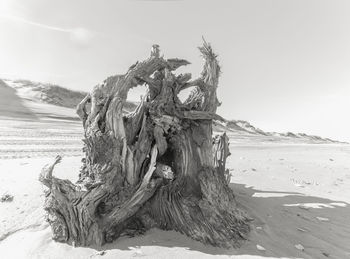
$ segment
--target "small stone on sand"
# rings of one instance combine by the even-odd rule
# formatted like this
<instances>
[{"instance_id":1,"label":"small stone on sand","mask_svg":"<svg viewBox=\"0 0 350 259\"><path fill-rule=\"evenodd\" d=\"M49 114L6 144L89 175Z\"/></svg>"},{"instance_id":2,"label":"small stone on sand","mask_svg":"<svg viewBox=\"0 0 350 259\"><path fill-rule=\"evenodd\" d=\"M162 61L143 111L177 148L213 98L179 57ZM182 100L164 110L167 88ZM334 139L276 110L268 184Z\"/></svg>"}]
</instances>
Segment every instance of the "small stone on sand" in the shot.
<instances>
[{"instance_id":1,"label":"small stone on sand","mask_svg":"<svg viewBox=\"0 0 350 259\"><path fill-rule=\"evenodd\" d=\"M9 194L3 194L0 199L1 202L12 202L14 198L14 196Z\"/></svg>"}]
</instances>

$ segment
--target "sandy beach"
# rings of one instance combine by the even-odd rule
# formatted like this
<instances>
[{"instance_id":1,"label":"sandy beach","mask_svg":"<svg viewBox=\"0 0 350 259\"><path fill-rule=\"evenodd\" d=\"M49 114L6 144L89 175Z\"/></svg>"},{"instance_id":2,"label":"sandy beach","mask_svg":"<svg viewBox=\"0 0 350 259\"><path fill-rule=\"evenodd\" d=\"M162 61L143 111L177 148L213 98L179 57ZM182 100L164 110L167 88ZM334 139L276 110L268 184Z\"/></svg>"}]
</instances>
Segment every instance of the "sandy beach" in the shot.
<instances>
[{"instance_id":1,"label":"sandy beach","mask_svg":"<svg viewBox=\"0 0 350 259\"><path fill-rule=\"evenodd\" d=\"M130 258L134 257L153 258L207 258L211 257L226 258L259 258L263 257L290 258L346 258L350 256L350 224L349 213L350 193L347 187L350 183L350 167L349 163L350 147L346 145L287 145L283 144L263 145L232 145L228 167L232 175L231 186L241 207L245 209L253 220L251 224L252 228L249 238L239 250L228 250L206 246L176 232L153 229L144 235L133 238L123 238L100 249L90 248L77 248L51 241L51 231L44 218L43 204L44 200L43 193L44 188L37 179L42 167L53 158L48 157L4 159L0 160L0 193L11 193L14 197L13 202L0 203L0 238L0 251L5 258L97 258L103 256L103 258ZM66 156L56 170L54 175L75 181L79 170L81 157Z\"/></svg>"}]
</instances>

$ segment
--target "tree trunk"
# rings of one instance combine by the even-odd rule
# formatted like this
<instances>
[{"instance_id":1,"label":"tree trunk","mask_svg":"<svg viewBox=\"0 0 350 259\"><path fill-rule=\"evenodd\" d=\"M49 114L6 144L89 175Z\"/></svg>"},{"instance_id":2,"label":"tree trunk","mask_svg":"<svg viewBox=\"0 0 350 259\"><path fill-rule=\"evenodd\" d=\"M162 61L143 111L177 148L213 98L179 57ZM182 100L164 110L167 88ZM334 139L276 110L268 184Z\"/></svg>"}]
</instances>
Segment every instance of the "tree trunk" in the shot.
<instances>
[{"instance_id":1,"label":"tree trunk","mask_svg":"<svg viewBox=\"0 0 350 259\"><path fill-rule=\"evenodd\" d=\"M51 226L54 240L79 246L102 245L107 242L111 242L122 235L135 235L153 227L168 230L176 230L196 240L216 246L227 247L238 246L241 240L245 238L249 230L247 216L237 208L232 190L228 186L225 165L226 158L229 154L227 136L212 139L212 119L218 120L223 119L215 113L219 103L216 96L220 71L216 56L209 44L204 41L203 46L199 48L205 61L203 71L200 78L190 81L190 74L173 75L173 70L190 63L181 59L165 59L159 55L158 45L154 45L149 59L131 66L126 74L109 77L92 91L77 107L77 113L82 119L85 132L84 147L85 156L77 184L51 176L54 167L60 160L59 156L51 166L44 168L39 180L48 187L45 205L47 219ZM143 84L148 85L148 93L133 113L124 116L123 108L128 92L131 88ZM192 86L196 86L185 102L181 102L178 97L178 92ZM91 103L91 108L88 112L87 103Z\"/></svg>"}]
</instances>

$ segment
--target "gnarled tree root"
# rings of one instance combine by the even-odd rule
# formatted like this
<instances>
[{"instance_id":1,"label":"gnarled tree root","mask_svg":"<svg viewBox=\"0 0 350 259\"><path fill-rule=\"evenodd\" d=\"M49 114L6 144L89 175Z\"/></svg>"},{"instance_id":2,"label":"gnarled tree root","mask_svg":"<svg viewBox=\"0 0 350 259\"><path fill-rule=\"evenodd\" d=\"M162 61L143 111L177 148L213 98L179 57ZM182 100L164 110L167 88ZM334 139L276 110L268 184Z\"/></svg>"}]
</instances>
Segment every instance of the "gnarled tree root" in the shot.
<instances>
[{"instance_id":1,"label":"gnarled tree root","mask_svg":"<svg viewBox=\"0 0 350 259\"><path fill-rule=\"evenodd\" d=\"M84 147L85 156L77 184L54 177L52 172L56 164L60 162L60 156L41 172L40 181L47 186L45 208L47 212L47 219L51 226L54 240L78 246L102 245L107 242L111 242L122 235L133 235L154 227L169 230L175 230L201 242L223 247L236 247L245 239L249 231L248 217L237 208L233 192L228 186L229 178L225 169L226 158L229 154L227 135L212 139L212 120L223 120L215 111L219 104L216 95L220 70L216 57L209 44L205 42L200 49L205 61L201 77L192 81L190 74L176 75L171 71L190 63L182 59L165 59L159 55L158 45L153 46L151 57L145 61L133 65L125 75L117 75L108 78L94 89L77 107L77 113L82 119L85 132ZM128 91L139 84L145 84L149 87L147 94L133 113L125 115L123 109ZM181 102L177 96L179 92L190 86L196 86L186 101ZM86 108L90 101L91 109Z\"/></svg>"}]
</instances>

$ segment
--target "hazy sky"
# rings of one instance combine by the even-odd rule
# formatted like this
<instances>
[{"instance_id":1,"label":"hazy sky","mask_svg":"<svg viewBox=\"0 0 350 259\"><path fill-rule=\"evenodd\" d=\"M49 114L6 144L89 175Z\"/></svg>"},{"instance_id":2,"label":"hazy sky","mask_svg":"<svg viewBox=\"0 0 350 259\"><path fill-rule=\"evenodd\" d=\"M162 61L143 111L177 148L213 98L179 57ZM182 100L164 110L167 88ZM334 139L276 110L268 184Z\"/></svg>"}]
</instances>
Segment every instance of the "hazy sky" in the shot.
<instances>
[{"instance_id":1,"label":"hazy sky","mask_svg":"<svg viewBox=\"0 0 350 259\"><path fill-rule=\"evenodd\" d=\"M204 1L157 1L59 0L55 1L41 0L0 0L0 77L22 78L55 83L74 89L88 91L96 84L111 75L125 73L130 64L148 57L152 43L157 43L166 57L187 58L193 64L182 71L193 72L194 78L200 74L202 63L197 47L201 44L202 35L210 42L219 55L222 73L218 95L223 104L217 112L229 119L243 119L264 130L302 132L350 141L350 1L269 0L241 1L228 0Z\"/></svg>"}]
</instances>

